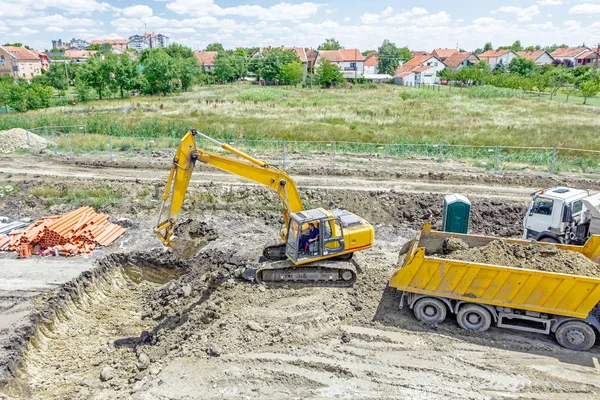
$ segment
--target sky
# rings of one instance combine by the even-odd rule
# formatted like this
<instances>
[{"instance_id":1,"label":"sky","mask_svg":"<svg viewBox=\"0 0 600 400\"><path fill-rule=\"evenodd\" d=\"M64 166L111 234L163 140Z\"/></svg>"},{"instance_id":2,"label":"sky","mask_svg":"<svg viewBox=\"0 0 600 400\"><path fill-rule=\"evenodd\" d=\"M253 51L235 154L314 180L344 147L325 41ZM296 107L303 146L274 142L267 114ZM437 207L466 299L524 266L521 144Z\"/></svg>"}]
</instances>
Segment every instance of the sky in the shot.
<instances>
[{"instance_id":1,"label":"sky","mask_svg":"<svg viewBox=\"0 0 600 400\"><path fill-rule=\"evenodd\" d=\"M125 38L145 31L166 34L171 40L199 50L214 42L222 43L226 48L264 46L291 46L316 47L328 37L335 37L345 48L376 49L385 38L399 46L407 46L412 50L430 51L435 48L463 48L467 50L483 47L485 42L491 41L495 47L512 44L517 38L524 46L539 44L543 45L560 44L596 46L600 40L600 0L532 0L510 1L484 0L448 1L438 0L404 1L374 0L357 2L337 0L293 1L245 0L239 1L205 0L0 0L0 43L19 42L40 50L51 48L51 39L81 38L85 40L111 38Z\"/></svg>"}]
</instances>

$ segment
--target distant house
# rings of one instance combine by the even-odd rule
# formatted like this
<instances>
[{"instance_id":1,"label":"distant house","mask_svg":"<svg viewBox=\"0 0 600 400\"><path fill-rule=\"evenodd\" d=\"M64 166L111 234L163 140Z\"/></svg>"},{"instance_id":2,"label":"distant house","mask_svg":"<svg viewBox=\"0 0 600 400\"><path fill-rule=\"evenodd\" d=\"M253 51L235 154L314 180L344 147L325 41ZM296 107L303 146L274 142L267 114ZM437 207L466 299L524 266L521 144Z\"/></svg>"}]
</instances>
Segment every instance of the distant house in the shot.
<instances>
[{"instance_id":1,"label":"distant house","mask_svg":"<svg viewBox=\"0 0 600 400\"><path fill-rule=\"evenodd\" d=\"M307 54L304 48L300 47L288 47L283 46L279 47L267 47L259 48L259 50L256 54L262 55L267 51L277 48L283 51L293 51L298 57L301 63L306 67L308 62Z\"/></svg>"},{"instance_id":2,"label":"distant house","mask_svg":"<svg viewBox=\"0 0 600 400\"><path fill-rule=\"evenodd\" d=\"M413 70L416 68L423 66L433 67L436 72L440 72L446 67L444 63L436 57L430 54L426 54L421 56L415 57L405 63L401 66L396 69L396 74L404 72L408 72Z\"/></svg>"},{"instance_id":3,"label":"distant house","mask_svg":"<svg viewBox=\"0 0 600 400\"><path fill-rule=\"evenodd\" d=\"M518 56L523 57L530 60L535 62L538 65L542 65L551 64L555 59L547 52L543 50L537 50L535 51L521 51L517 52Z\"/></svg>"},{"instance_id":4,"label":"distant house","mask_svg":"<svg viewBox=\"0 0 600 400\"><path fill-rule=\"evenodd\" d=\"M586 47L577 47L575 48L560 48L551 53L551 55L554 59L563 61L569 60L575 66L580 66L597 63L598 58L598 54Z\"/></svg>"},{"instance_id":5,"label":"distant house","mask_svg":"<svg viewBox=\"0 0 600 400\"><path fill-rule=\"evenodd\" d=\"M395 75L393 82L394 84L404 86L414 86L415 82L415 74L416 73L408 71L410 72L402 72Z\"/></svg>"},{"instance_id":6,"label":"distant house","mask_svg":"<svg viewBox=\"0 0 600 400\"><path fill-rule=\"evenodd\" d=\"M94 56L97 52L98 51L78 50L67 50L64 52L64 56L76 62L77 63L83 62L84 61L90 57Z\"/></svg>"},{"instance_id":7,"label":"distant house","mask_svg":"<svg viewBox=\"0 0 600 400\"><path fill-rule=\"evenodd\" d=\"M92 40L91 43L93 45L101 45L107 43L111 45L112 49L117 49L123 51L127 49L128 40L126 39L100 39L98 40Z\"/></svg>"},{"instance_id":8,"label":"distant house","mask_svg":"<svg viewBox=\"0 0 600 400\"><path fill-rule=\"evenodd\" d=\"M369 54L368 56L367 54L364 64L364 74L378 74L378 69L379 61L378 57L374 54Z\"/></svg>"},{"instance_id":9,"label":"distant house","mask_svg":"<svg viewBox=\"0 0 600 400\"><path fill-rule=\"evenodd\" d=\"M142 35L136 35L130 36L126 43L126 48L133 49L140 52L146 49L152 49L162 47L168 47L169 41L169 37L161 34L157 34L153 32L154 33L145 33Z\"/></svg>"},{"instance_id":10,"label":"distant house","mask_svg":"<svg viewBox=\"0 0 600 400\"><path fill-rule=\"evenodd\" d=\"M492 68L496 67L497 65L501 63L506 66L515 58L517 57L517 54L511 50L489 50L478 55L480 60L485 60L490 66Z\"/></svg>"},{"instance_id":11,"label":"distant house","mask_svg":"<svg viewBox=\"0 0 600 400\"><path fill-rule=\"evenodd\" d=\"M419 58L428 54L427 52L423 51L410 51L411 59L415 58Z\"/></svg>"},{"instance_id":12,"label":"distant house","mask_svg":"<svg viewBox=\"0 0 600 400\"><path fill-rule=\"evenodd\" d=\"M431 55L435 56L435 57L444 62L448 58L454 54L459 52L459 50L458 49L454 49L440 48L441 49L436 49L431 52Z\"/></svg>"},{"instance_id":13,"label":"distant house","mask_svg":"<svg viewBox=\"0 0 600 400\"><path fill-rule=\"evenodd\" d=\"M335 64L338 65L346 79L363 77L364 69L365 59L359 49L342 49L333 51L319 50L314 64L317 69L322 59L326 59Z\"/></svg>"},{"instance_id":14,"label":"distant house","mask_svg":"<svg viewBox=\"0 0 600 400\"><path fill-rule=\"evenodd\" d=\"M434 84L437 77L437 73L443 70L447 66L440 60L431 54L427 54L415 57L405 63L396 69L394 79L394 84L409 86L416 84Z\"/></svg>"},{"instance_id":15,"label":"distant house","mask_svg":"<svg viewBox=\"0 0 600 400\"><path fill-rule=\"evenodd\" d=\"M42 67L42 60L33 52L24 47L8 46L0 46L0 75L9 75L16 79L21 78L29 80L36 76L41 75Z\"/></svg>"},{"instance_id":16,"label":"distant house","mask_svg":"<svg viewBox=\"0 0 600 400\"><path fill-rule=\"evenodd\" d=\"M309 71L312 71L312 69L315 65L318 54L318 50L312 49L304 50L307 57L307 67Z\"/></svg>"},{"instance_id":17,"label":"distant house","mask_svg":"<svg viewBox=\"0 0 600 400\"><path fill-rule=\"evenodd\" d=\"M39 52L35 50L30 50L30 52L31 52L37 56L40 59L42 67L42 70L47 71L49 70L49 66L50 60L47 54Z\"/></svg>"},{"instance_id":18,"label":"distant house","mask_svg":"<svg viewBox=\"0 0 600 400\"><path fill-rule=\"evenodd\" d=\"M447 68L452 70L457 71L461 69L475 64L479 62L478 56L473 53L467 52L456 52L444 60L444 62Z\"/></svg>"},{"instance_id":19,"label":"distant house","mask_svg":"<svg viewBox=\"0 0 600 400\"><path fill-rule=\"evenodd\" d=\"M218 52L216 51L195 51L194 54L197 59L199 64L203 67L204 71L213 71L215 67L215 62Z\"/></svg>"}]
</instances>

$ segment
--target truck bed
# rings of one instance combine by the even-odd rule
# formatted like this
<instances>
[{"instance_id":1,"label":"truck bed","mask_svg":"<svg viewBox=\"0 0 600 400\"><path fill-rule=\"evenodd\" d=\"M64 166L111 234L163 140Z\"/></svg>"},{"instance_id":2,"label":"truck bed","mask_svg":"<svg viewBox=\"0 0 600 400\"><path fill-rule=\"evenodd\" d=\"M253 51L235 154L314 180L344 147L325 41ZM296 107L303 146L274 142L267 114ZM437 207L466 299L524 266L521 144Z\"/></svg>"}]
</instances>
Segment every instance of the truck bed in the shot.
<instances>
[{"instance_id":1,"label":"truck bed","mask_svg":"<svg viewBox=\"0 0 600 400\"><path fill-rule=\"evenodd\" d=\"M443 252L443 243L449 238L460 238L472 248L481 247L499 238L431 231L427 224L420 234L403 248L404 259L400 268L395 271L389 282L390 286L398 290L465 301L580 318L586 318L589 313L600 301L600 278L556 273L525 269L508 266L475 263L432 256ZM583 246L556 245L559 249L576 251L596 262L600 262L600 236L594 236ZM529 245L529 241L510 239L510 243ZM545 243L537 243L541 245L552 245Z\"/></svg>"}]
</instances>

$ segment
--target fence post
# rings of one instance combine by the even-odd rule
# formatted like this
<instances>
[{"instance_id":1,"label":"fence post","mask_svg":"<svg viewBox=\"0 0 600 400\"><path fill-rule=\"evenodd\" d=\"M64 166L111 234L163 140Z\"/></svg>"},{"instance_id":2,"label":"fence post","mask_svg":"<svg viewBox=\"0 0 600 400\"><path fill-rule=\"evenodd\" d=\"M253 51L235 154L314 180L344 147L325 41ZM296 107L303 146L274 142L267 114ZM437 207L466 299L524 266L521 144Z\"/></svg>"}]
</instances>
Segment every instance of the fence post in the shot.
<instances>
[{"instance_id":1,"label":"fence post","mask_svg":"<svg viewBox=\"0 0 600 400\"><path fill-rule=\"evenodd\" d=\"M439 157L438 161L439 163L443 163L443 144L440 144L439 147Z\"/></svg>"},{"instance_id":2,"label":"fence post","mask_svg":"<svg viewBox=\"0 0 600 400\"><path fill-rule=\"evenodd\" d=\"M48 135L48 126L44 126L44 135L47 139Z\"/></svg>"},{"instance_id":3,"label":"fence post","mask_svg":"<svg viewBox=\"0 0 600 400\"><path fill-rule=\"evenodd\" d=\"M282 141L282 169L286 169L286 140Z\"/></svg>"},{"instance_id":4,"label":"fence post","mask_svg":"<svg viewBox=\"0 0 600 400\"><path fill-rule=\"evenodd\" d=\"M70 136L70 133L67 137L69 149L70 158L73 158L73 154L71 134Z\"/></svg>"},{"instance_id":5,"label":"fence post","mask_svg":"<svg viewBox=\"0 0 600 400\"><path fill-rule=\"evenodd\" d=\"M333 141L332 146L332 168L336 168L335 160L336 158L336 141Z\"/></svg>"},{"instance_id":6,"label":"fence post","mask_svg":"<svg viewBox=\"0 0 600 400\"><path fill-rule=\"evenodd\" d=\"M550 168L550 174L554 174L555 172L555 166L557 153L557 149L554 147L552 151L551 163Z\"/></svg>"},{"instance_id":7,"label":"fence post","mask_svg":"<svg viewBox=\"0 0 600 400\"><path fill-rule=\"evenodd\" d=\"M113 161L112 143L112 136L109 135L108 137L109 141L109 161Z\"/></svg>"},{"instance_id":8,"label":"fence post","mask_svg":"<svg viewBox=\"0 0 600 400\"><path fill-rule=\"evenodd\" d=\"M151 163L150 151L149 146L149 141L146 137L145 142L146 150L148 161L148 163Z\"/></svg>"},{"instance_id":9,"label":"fence post","mask_svg":"<svg viewBox=\"0 0 600 400\"><path fill-rule=\"evenodd\" d=\"M52 130L52 139L54 147L54 153L56 156L57 152L57 145L55 136L55 132L56 131Z\"/></svg>"},{"instance_id":10,"label":"fence post","mask_svg":"<svg viewBox=\"0 0 600 400\"><path fill-rule=\"evenodd\" d=\"M497 174L498 165L499 157L499 146L496 146L495 149L494 167L494 174Z\"/></svg>"},{"instance_id":11,"label":"fence post","mask_svg":"<svg viewBox=\"0 0 600 400\"><path fill-rule=\"evenodd\" d=\"M389 145L387 144L385 145L384 162L384 167L386 172L388 172L389 167L388 163Z\"/></svg>"}]
</instances>

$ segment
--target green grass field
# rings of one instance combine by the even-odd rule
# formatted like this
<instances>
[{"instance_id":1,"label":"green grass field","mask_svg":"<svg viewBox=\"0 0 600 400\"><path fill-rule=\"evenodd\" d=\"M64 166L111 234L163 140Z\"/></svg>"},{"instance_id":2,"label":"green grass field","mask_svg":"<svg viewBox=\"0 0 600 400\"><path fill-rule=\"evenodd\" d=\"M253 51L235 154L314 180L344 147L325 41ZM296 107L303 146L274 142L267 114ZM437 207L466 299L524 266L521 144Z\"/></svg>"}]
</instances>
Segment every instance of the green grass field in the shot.
<instances>
[{"instance_id":1,"label":"green grass field","mask_svg":"<svg viewBox=\"0 0 600 400\"><path fill-rule=\"evenodd\" d=\"M513 97L492 97L498 95L510 95L499 91L488 92L485 88L477 92L475 97L464 90L450 90L445 87L438 91L383 85L376 88L355 87L329 90L290 88L263 88L247 84L196 87L193 91L166 97L137 97L91 102L74 106L59 107L18 114L13 113L0 116L0 129L19 127L29 128L46 125L71 125L86 124L87 132L117 136L180 137L188 127L194 127L216 137L289 140L327 140L390 143L439 143L452 144L561 147L600 150L600 111L598 98L590 99L590 105L573 104L558 100L550 101L548 96L520 95Z\"/></svg>"}]
</instances>

